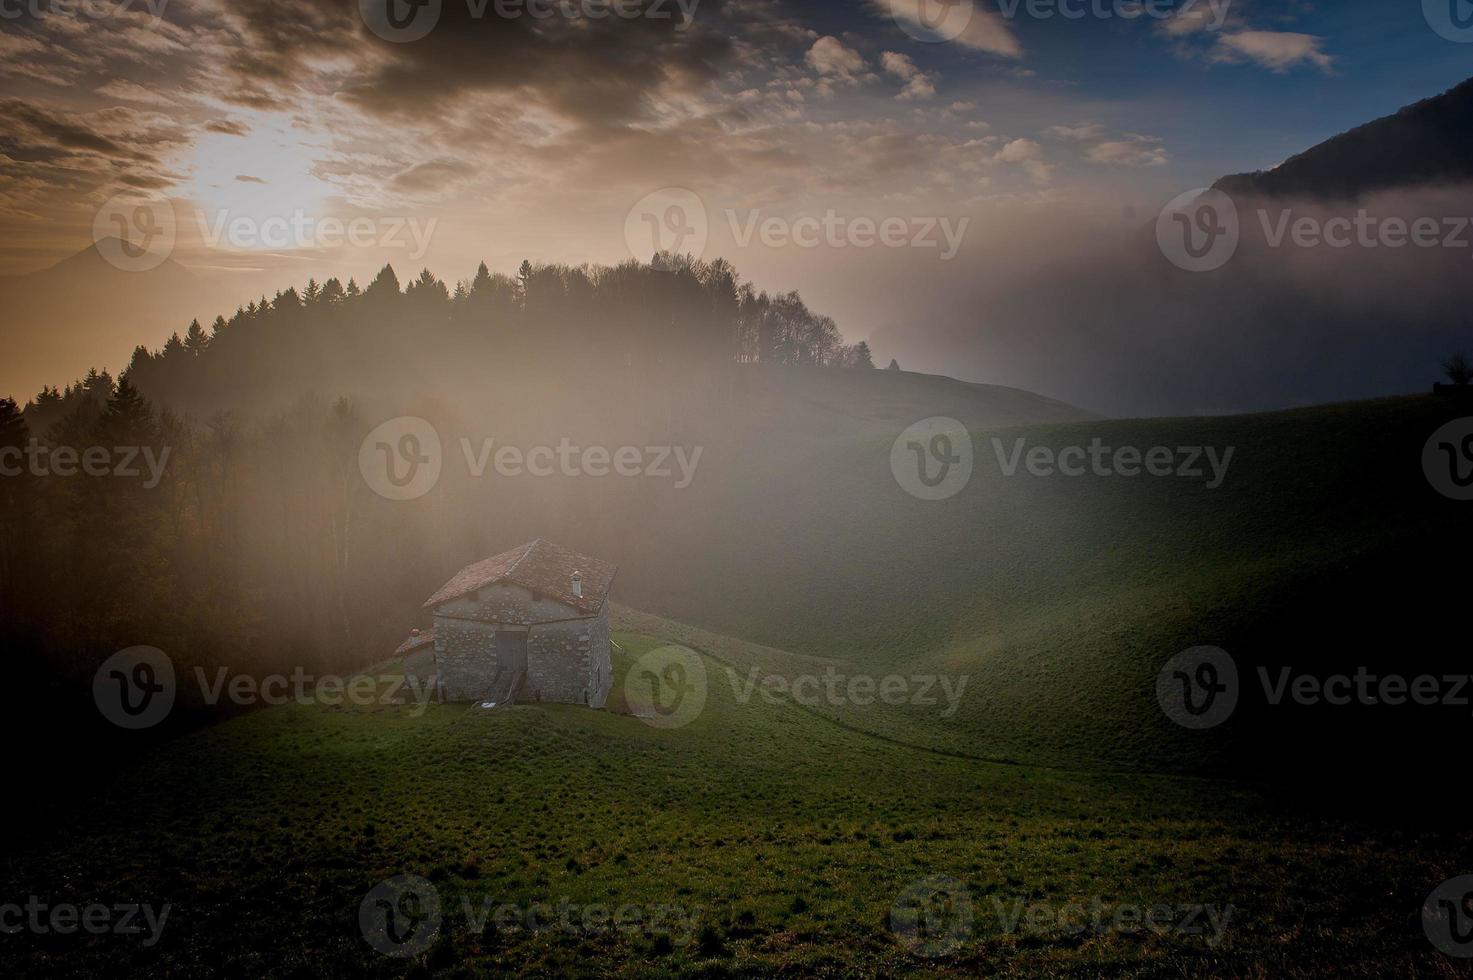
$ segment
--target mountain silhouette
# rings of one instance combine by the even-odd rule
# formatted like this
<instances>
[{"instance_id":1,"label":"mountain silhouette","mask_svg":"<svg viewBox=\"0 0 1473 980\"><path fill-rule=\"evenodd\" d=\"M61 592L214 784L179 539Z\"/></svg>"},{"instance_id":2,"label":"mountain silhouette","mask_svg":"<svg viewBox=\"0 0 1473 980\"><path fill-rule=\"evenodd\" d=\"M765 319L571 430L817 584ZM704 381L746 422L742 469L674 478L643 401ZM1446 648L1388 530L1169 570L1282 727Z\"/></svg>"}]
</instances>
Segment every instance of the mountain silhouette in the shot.
<instances>
[{"instance_id":1,"label":"mountain silhouette","mask_svg":"<svg viewBox=\"0 0 1473 980\"><path fill-rule=\"evenodd\" d=\"M1415 103L1390 116L1367 123L1298 154L1271 171L1224 176L1213 187L1234 197L1310 197L1324 200L1347 199L1382 190L1473 180L1473 78L1440 95Z\"/></svg>"},{"instance_id":2,"label":"mountain silhouette","mask_svg":"<svg viewBox=\"0 0 1473 980\"><path fill-rule=\"evenodd\" d=\"M193 317L213 317L219 310L219 285L192 273L170 258L146 271L126 271L110 263L104 255L107 238L49 267L24 275L0 277L0 318L16 335L28 338L27 343L15 346L0 367L0 397L12 396L22 401L35 394L35 379L69 379L91 366L116 370L125 367L134 347L144 338L154 343L173 330L183 331ZM86 364L78 362L77 351L86 352Z\"/></svg>"}]
</instances>

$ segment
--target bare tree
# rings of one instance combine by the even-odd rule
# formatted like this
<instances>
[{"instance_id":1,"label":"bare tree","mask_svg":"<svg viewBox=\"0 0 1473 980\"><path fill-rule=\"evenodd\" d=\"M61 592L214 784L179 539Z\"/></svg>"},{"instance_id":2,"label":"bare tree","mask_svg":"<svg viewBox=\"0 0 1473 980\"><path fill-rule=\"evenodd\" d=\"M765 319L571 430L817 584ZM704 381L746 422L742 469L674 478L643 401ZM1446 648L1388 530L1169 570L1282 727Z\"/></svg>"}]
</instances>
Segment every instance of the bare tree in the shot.
<instances>
[{"instance_id":1,"label":"bare tree","mask_svg":"<svg viewBox=\"0 0 1473 980\"><path fill-rule=\"evenodd\" d=\"M1459 352L1452 355L1442 366L1447 377L1453 384L1461 386L1468 385L1473 379L1473 367L1464 353Z\"/></svg>"}]
</instances>

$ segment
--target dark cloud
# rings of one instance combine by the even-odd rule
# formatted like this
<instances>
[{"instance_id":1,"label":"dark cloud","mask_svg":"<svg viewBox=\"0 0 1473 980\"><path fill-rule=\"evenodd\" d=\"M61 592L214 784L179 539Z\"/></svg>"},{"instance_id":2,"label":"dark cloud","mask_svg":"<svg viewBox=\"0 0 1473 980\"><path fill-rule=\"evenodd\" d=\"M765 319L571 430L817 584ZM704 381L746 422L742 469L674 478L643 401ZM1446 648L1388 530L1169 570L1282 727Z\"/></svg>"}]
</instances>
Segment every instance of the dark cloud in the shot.
<instances>
[{"instance_id":1,"label":"dark cloud","mask_svg":"<svg viewBox=\"0 0 1473 980\"><path fill-rule=\"evenodd\" d=\"M118 182L131 187L149 190L163 190L173 186L177 180L174 176L164 175L157 176L146 174L135 174L122 175Z\"/></svg>"},{"instance_id":2,"label":"dark cloud","mask_svg":"<svg viewBox=\"0 0 1473 980\"><path fill-rule=\"evenodd\" d=\"M243 124L229 119L207 122L203 128L209 132L227 135L244 136L249 135L249 128Z\"/></svg>"},{"instance_id":3,"label":"dark cloud","mask_svg":"<svg viewBox=\"0 0 1473 980\"><path fill-rule=\"evenodd\" d=\"M689 94L710 84L730 66L735 48L728 37L706 24L721 20L722 3L710 0L699 5L694 22L685 26L674 3L651 0L648 9L671 15L630 18L502 17L491 0L482 9L463 2L446 2L434 29L421 40L398 44L378 38L361 22L355 0L309 5L277 0L246 0L230 7L228 17L246 42L230 53L228 67L241 86L221 95L241 105L262 109L283 109L302 95L318 59L343 58L353 65L337 95L371 115L411 120L444 112L446 105L484 92L520 95L571 120L625 123L649 117L655 97L668 89Z\"/></svg>"},{"instance_id":4,"label":"dark cloud","mask_svg":"<svg viewBox=\"0 0 1473 980\"><path fill-rule=\"evenodd\" d=\"M0 99L0 122L7 139L20 143L28 142L54 148L89 151L94 153L122 158L131 156L131 152L114 140L69 119L18 99Z\"/></svg>"}]
</instances>

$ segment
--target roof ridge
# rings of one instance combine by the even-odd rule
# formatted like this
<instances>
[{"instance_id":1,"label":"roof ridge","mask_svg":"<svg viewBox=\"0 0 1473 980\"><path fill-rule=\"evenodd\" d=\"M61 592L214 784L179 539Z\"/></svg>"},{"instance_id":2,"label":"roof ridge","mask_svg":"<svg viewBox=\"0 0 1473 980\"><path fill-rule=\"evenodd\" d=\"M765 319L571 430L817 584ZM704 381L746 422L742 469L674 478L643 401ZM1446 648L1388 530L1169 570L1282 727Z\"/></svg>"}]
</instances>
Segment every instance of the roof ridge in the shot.
<instances>
[{"instance_id":1,"label":"roof ridge","mask_svg":"<svg viewBox=\"0 0 1473 980\"><path fill-rule=\"evenodd\" d=\"M521 563L526 560L543 540L539 537L534 539L525 546L526 550L509 566L501 579L506 579L511 577Z\"/></svg>"}]
</instances>

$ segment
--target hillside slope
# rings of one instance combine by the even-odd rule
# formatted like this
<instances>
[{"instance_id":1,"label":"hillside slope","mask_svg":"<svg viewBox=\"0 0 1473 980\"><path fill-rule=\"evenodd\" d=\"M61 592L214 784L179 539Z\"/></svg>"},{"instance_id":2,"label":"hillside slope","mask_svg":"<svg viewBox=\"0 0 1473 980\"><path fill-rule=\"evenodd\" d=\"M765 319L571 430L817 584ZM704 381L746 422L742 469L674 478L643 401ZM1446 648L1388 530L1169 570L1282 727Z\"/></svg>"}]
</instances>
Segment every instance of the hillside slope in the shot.
<instances>
[{"instance_id":1,"label":"hillside slope","mask_svg":"<svg viewBox=\"0 0 1473 980\"><path fill-rule=\"evenodd\" d=\"M475 976L876 976L1135 976L1318 975L1326 962L1355 962L1355 976L1419 975L1446 963L1408 922L1468 842L1429 814L1414 853L1402 833L1274 805L1257 790L1189 779L1052 772L943 757L847 730L788 705L741 699L718 678L700 715L682 729L657 729L629 716L565 706L521 706L484 713L459 706L342 708L311 702L264 710L180 740L132 761L0 867L0 888L58 903L115 895L169 910L155 942L108 934L83 945L29 930L7 938L0 955L7 975L138 976ZM371 948L373 888L398 875L420 876L438 901L439 917L414 919L426 939L417 956L393 959ZM970 895L971 921L940 905L929 933L894 928L891 910L905 894L925 895L940 874ZM1212 932L1108 927L1117 908L1212 906L1222 927ZM622 633L615 685L659 640ZM930 953L916 941L938 936L934 922L954 931L955 944ZM1097 908L1105 927L1081 933L1072 923ZM639 925L614 928L611 910L633 908Z\"/></svg>"},{"instance_id":2,"label":"hillside slope","mask_svg":"<svg viewBox=\"0 0 1473 980\"><path fill-rule=\"evenodd\" d=\"M871 731L966 755L1079 768L1181 769L1337 781L1350 768L1361 778L1417 780L1419 743L1463 724L1458 708L1386 713L1266 707L1257 668L1352 672L1359 665L1408 673L1454 668L1455 639L1439 609L1457 605L1456 545L1473 529L1473 514L1430 488L1420 466L1421 449L1434 430L1461 411L1457 404L1425 396L1237 418L1078 422L1037 428L975 431L976 469L967 489L951 500L926 503L903 492L889 470L889 449L898 429L833 445L804 467L756 454L739 457L732 474L716 473L703 494L661 513L680 532L660 541L660 561L628 571L620 595L635 605L726 634L875 673L941 672L970 679L956 715L942 719L934 709L848 711L847 721ZM996 438L1007 453L1043 446L1209 447L1233 454L1221 487L1182 477L1007 474L993 452ZM1155 677L1169 657L1204 643L1224 647L1238 660L1245 687L1239 715L1214 733L1187 732L1166 719L1155 698ZM727 489L736 472L750 481L745 492Z\"/></svg>"},{"instance_id":3,"label":"hillside slope","mask_svg":"<svg viewBox=\"0 0 1473 980\"><path fill-rule=\"evenodd\" d=\"M1213 186L1233 196L1266 197L1351 198L1392 188L1437 183L1456 183L1473 179L1473 78L1444 93L1408 106L1393 115L1372 121L1294 156L1272 171L1224 177Z\"/></svg>"}]
</instances>

